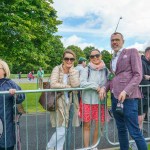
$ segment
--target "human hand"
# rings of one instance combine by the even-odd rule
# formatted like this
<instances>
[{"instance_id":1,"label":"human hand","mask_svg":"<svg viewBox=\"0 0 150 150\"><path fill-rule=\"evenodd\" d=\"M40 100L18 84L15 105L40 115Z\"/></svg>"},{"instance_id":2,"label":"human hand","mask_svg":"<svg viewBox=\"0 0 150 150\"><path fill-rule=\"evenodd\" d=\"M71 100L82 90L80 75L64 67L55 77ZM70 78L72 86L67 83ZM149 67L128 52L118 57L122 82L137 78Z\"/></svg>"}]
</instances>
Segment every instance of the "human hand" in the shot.
<instances>
[{"instance_id":1,"label":"human hand","mask_svg":"<svg viewBox=\"0 0 150 150\"><path fill-rule=\"evenodd\" d=\"M100 87L99 87L96 89L99 94L100 91Z\"/></svg>"},{"instance_id":2,"label":"human hand","mask_svg":"<svg viewBox=\"0 0 150 150\"><path fill-rule=\"evenodd\" d=\"M144 75L144 76L146 80L150 80L150 76L148 75Z\"/></svg>"},{"instance_id":3,"label":"human hand","mask_svg":"<svg viewBox=\"0 0 150 150\"><path fill-rule=\"evenodd\" d=\"M126 97L126 92L124 91L122 91L119 96L118 98L118 102L119 101L123 103Z\"/></svg>"},{"instance_id":4,"label":"human hand","mask_svg":"<svg viewBox=\"0 0 150 150\"><path fill-rule=\"evenodd\" d=\"M70 85L66 85L66 88L71 88L71 86Z\"/></svg>"},{"instance_id":5,"label":"human hand","mask_svg":"<svg viewBox=\"0 0 150 150\"><path fill-rule=\"evenodd\" d=\"M14 95L16 91L16 89L9 89L9 93L12 95Z\"/></svg>"},{"instance_id":6,"label":"human hand","mask_svg":"<svg viewBox=\"0 0 150 150\"><path fill-rule=\"evenodd\" d=\"M103 87L101 88L100 89L99 94L100 100L104 100L104 99L106 96L106 91L104 87Z\"/></svg>"}]
</instances>

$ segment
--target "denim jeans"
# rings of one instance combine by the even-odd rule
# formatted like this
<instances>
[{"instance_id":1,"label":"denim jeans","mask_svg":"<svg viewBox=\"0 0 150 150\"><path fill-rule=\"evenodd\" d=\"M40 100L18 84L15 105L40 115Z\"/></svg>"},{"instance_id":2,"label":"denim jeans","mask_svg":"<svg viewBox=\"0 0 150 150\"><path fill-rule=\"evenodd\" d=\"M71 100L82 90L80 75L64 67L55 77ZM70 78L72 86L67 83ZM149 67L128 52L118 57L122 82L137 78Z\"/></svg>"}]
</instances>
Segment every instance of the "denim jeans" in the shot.
<instances>
[{"instance_id":1,"label":"denim jeans","mask_svg":"<svg viewBox=\"0 0 150 150\"><path fill-rule=\"evenodd\" d=\"M147 145L143 136L139 128L138 119L138 99L125 99L125 101L123 103L123 115L121 115L116 112L115 112L118 101L113 95L111 95L112 103L112 110L116 123L118 131L118 136L120 145L120 149L123 150L128 150L129 148L129 146L128 131L133 140L134 139L137 145L138 149L139 150L147 150Z\"/></svg>"}]
</instances>

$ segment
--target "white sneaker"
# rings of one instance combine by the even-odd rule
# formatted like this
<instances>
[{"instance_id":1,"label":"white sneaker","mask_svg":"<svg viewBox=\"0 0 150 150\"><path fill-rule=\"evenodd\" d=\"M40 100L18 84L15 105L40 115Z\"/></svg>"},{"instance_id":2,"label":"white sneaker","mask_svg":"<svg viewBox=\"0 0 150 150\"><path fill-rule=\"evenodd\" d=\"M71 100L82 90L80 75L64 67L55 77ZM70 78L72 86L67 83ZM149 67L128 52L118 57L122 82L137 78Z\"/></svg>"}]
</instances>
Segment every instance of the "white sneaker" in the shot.
<instances>
[{"instance_id":1,"label":"white sneaker","mask_svg":"<svg viewBox=\"0 0 150 150\"><path fill-rule=\"evenodd\" d=\"M46 147L46 150L56 150L54 148L50 148Z\"/></svg>"},{"instance_id":2,"label":"white sneaker","mask_svg":"<svg viewBox=\"0 0 150 150\"><path fill-rule=\"evenodd\" d=\"M96 147L91 150L98 150L98 148Z\"/></svg>"},{"instance_id":3,"label":"white sneaker","mask_svg":"<svg viewBox=\"0 0 150 150\"><path fill-rule=\"evenodd\" d=\"M129 147L133 150L138 150L137 146L135 142L131 143L130 142Z\"/></svg>"}]
</instances>

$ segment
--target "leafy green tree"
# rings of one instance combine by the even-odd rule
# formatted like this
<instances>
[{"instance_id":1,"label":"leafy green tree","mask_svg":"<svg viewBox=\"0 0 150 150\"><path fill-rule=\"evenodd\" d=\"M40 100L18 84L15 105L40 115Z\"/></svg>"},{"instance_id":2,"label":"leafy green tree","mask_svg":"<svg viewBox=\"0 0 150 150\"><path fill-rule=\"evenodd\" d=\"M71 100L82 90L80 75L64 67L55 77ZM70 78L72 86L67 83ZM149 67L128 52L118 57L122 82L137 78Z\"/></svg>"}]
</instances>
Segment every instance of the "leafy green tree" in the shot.
<instances>
[{"instance_id":1,"label":"leafy green tree","mask_svg":"<svg viewBox=\"0 0 150 150\"><path fill-rule=\"evenodd\" d=\"M103 50L102 52L101 50L102 58L102 59L105 63L108 69L109 67L110 69L110 62L112 57L112 53L111 55L107 50Z\"/></svg>"},{"instance_id":2,"label":"leafy green tree","mask_svg":"<svg viewBox=\"0 0 150 150\"><path fill-rule=\"evenodd\" d=\"M85 47L83 51L87 60L88 60L90 55L90 51L93 49L94 49L96 48L92 46L88 46L86 47Z\"/></svg>"},{"instance_id":3,"label":"leafy green tree","mask_svg":"<svg viewBox=\"0 0 150 150\"><path fill-rule=\"evenodd\" d=\"M37 70L40 66L44 68L44 70L50 72L53 67L61 62L60 58L57 58L63 54L64 48L60 40L60 36L54 35L57 31L57 26L63 23L57 19L56 12L52 6L53 0L1 0L0 3L0 58L6 60L10 67L12 73L15 73L21 71L24 73L26 73L31 70Z\"/></svg>"},{"instance_id":4,"label":"leafy green tree","mask_svg":"<svg viewBox=\"0 0 150 150\"><path fill-rule=\"evenodd\" d=\"M76 60L75 65L77 65L77 60L78 62L79 57L85 57L85 56L83 52L80 47L73 45L71 45L66 48L69 49L73 50L76 55Z\"/></svg>"}]
</instances>

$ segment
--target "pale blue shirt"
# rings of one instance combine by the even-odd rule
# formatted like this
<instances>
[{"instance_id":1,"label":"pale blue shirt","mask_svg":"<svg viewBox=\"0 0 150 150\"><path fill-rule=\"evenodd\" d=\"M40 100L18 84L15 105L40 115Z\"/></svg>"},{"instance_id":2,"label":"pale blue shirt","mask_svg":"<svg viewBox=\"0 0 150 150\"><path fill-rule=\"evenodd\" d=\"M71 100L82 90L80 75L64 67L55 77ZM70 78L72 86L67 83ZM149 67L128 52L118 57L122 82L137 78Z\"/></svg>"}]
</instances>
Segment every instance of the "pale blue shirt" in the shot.
<instances>
[{"instance_id":1,"label":"pale blue shirt","mask_svg":"<svg viewBox=\"0 0 150 150\"><path fill-rule=\"evenodd\" d=\"M118 59L121 53L124 48L121 49L116 53L113 54L112 63L112 69L114 73L116 71L116 67Z\"/></svg>"}]
</instances>

